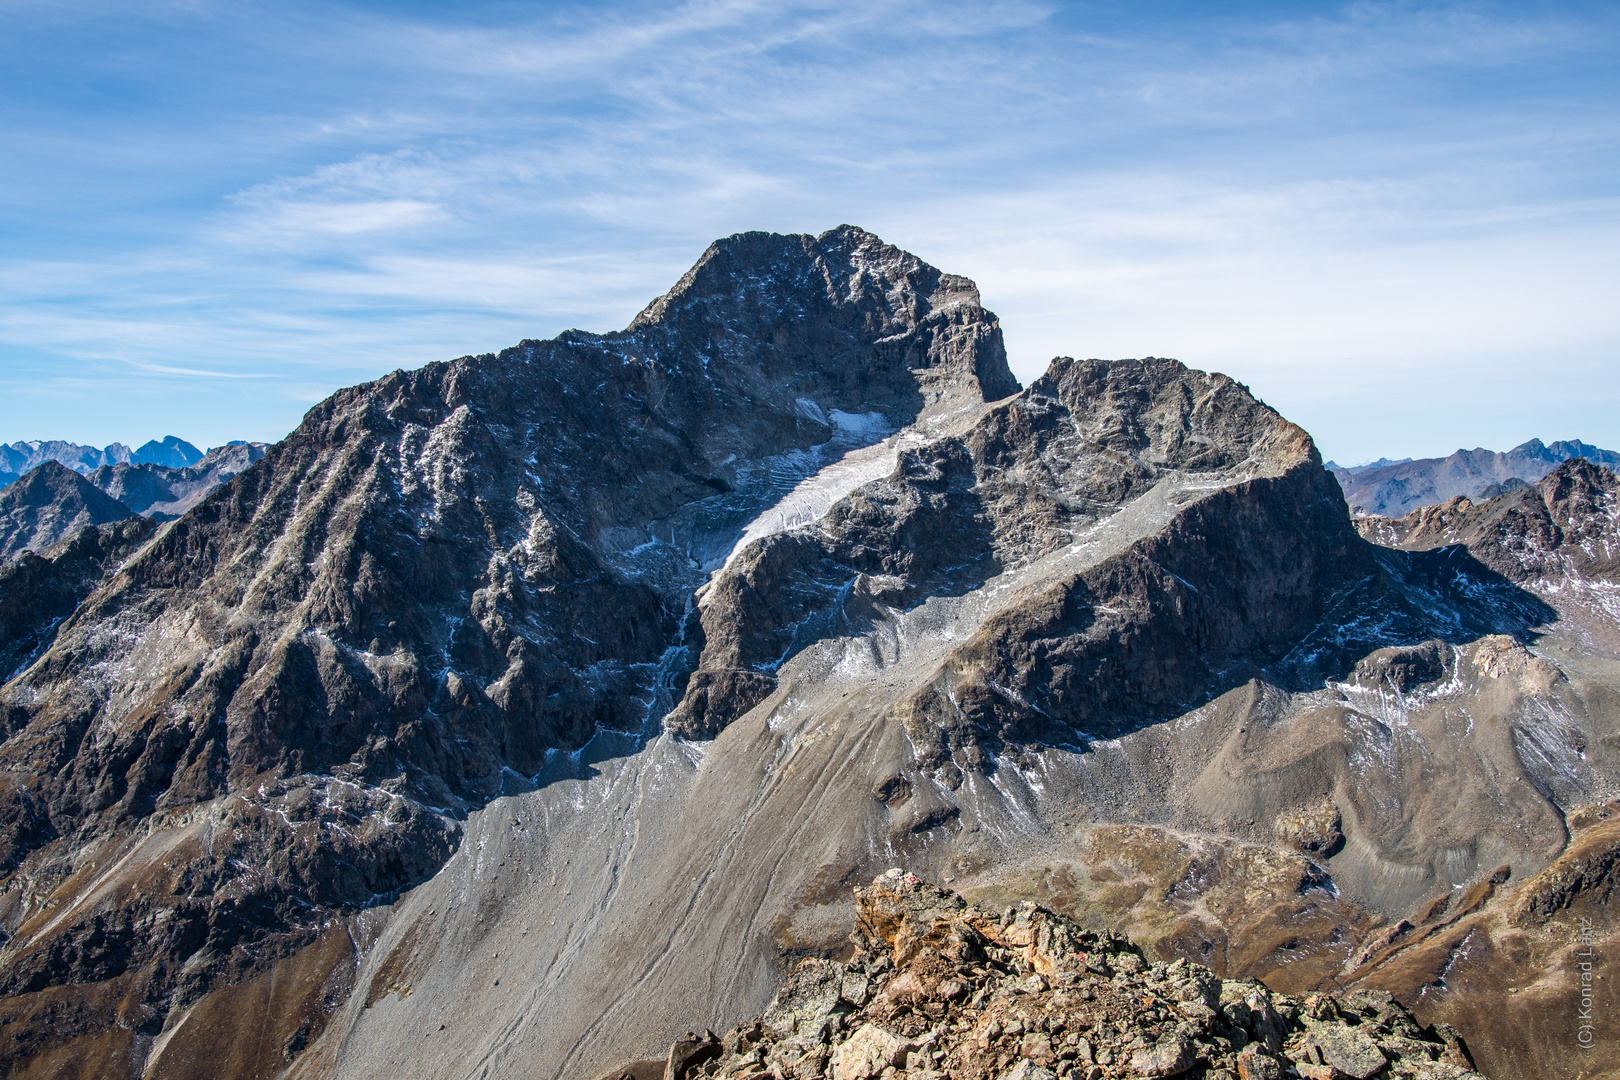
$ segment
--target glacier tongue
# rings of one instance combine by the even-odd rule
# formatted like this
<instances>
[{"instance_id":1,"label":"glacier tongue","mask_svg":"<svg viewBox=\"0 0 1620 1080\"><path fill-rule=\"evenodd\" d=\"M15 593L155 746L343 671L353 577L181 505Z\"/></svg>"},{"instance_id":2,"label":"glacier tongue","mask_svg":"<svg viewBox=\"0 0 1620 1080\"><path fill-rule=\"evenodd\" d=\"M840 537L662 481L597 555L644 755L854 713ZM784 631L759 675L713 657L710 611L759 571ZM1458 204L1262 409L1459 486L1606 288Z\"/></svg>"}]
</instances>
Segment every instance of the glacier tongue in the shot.
<instances>
[{"instance_id":1,"label":"glacier tongue","mask_svg":"<svg viewBox=\"0 0 1620 1080\"><path fill-rule=\"evenodd\" d=\"M725 557L706 569L711 571L727 564L749 543L798 526L809 524L824 516L834 503L866 483L882 478L894 471L901 448L921 444L924 440L909 429L875 444L857 447L800 481L780 500L750 521Z\"/></svg>"},{"instance_id":2,"label":"glacier tongue","mask_svg":"<svg viewBox=\"0 0 1620 1080\"><path fill-rule=\"evenodd\" d=\"M832 409L829 420L836 434L824 447L831 451L844 447L853 447L801 479L784 496L750 521L725 556L703 568L711 572L729 564L747 545L755 541L819 520L841 499L866 484L890 475L895 470L900 453L967 427L986 411L988 404L920 418L917 423L897 431L878 413L852 414Z\"/></svg>"}]
</instances>

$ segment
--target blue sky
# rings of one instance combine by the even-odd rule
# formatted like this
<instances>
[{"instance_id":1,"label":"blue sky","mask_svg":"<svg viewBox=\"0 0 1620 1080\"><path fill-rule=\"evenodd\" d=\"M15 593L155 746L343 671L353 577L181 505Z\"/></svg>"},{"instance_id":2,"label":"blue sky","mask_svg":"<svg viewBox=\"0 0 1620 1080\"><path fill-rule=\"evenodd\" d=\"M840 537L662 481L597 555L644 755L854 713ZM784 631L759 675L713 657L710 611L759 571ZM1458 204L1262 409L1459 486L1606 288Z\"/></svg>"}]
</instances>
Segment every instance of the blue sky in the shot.
<instances>
[{"instance_id":1,"label":"blue sky","mask_svg":"<svg viewBox=\"0 0 1620 1080\"><path fill-rule=\"evenodd\" d=\"M102 2L0 0L0 442L52 436L99 444L177 434L198 444L281 437L326 393L382 373L577 328L615 330L672 283L713 238L746 229L817 232L850 221L978 283L1002 322L1016 373L1027 382L1054 356L1169 356L1234 375L1311 432L1339 462L1575 437L1620 449L1620 6L1611 3L1091 4L856 1L658 4Z\"/></svg>"}]
</instances>

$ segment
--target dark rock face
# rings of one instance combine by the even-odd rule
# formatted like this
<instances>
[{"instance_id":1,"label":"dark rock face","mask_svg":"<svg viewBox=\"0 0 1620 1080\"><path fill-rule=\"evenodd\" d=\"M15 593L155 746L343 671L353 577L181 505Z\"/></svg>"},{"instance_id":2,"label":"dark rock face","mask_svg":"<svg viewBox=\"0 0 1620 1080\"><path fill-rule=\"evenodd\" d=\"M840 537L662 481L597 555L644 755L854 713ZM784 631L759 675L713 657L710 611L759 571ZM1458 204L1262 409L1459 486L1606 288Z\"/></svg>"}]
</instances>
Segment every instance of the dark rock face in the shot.
<instances>
[{"instance_id":1,"label":"dark rock face","mask_svg":"<svg viewBox=\"0 0 1620 1080\"><path fill-rule=\"evenodd\" d=\"M864 487L833 506L817 527L777 534L745 549L707 588L701 611L701 664L676 715L682 719L721 671L748 674L754 693L727 698L725 713L711 693L705 708L709 729L716 730L751 708L774 682L768 676L785 660L822 637L846 631L871 614L875 605L912 607L937 589L962 589L979 582L996 566L991 522L979 503L973 459L959 442L950 440L900 454L894 475Z\"/></svg>"},{"instance_id":2,"label":"dark rock face","mask_svg":"<svg viewBox=\"0 0 1620 1080\"><path fill-rule=\"evenodd\" d=\"M1441 680L1448 674L1449 651L1443 642L1435 640L1404 648L1399 647L1376 651L1357 664L1355 675L1358 685L1385 686L1402 693L1409 693L1421 686Z\"/></svg>"},{"instance_id":3,"label":"dark rock face","mask_svg":"<svg viewBox=\"0 0 1620 1080\"><path fill-rule=\"evenodd\" d=\"M1331 597L1346 577L1364 568L1366 556L1349 531L1320 470L1306 465L1280 478L1256 480L1196 504L1159 535L991 621L957 656L983 674L953 688L958 699L970 699L974 724L1001 742L1060 741L1066 733L1049 722L1056 718L1073 731L1110 737L1176 712L1222 681L1220 673L1241 661L1254 670L1280 657L1322 620Z\"/></svg>"},{"instance_id":4,"label":"dark rock face","mask_svg":"<svg viewBox=\"0 0 1620 1080\"><path fill-rule=\"evenodd\" d=\"M696 740L712 738L734 719L748 711L768 696L775 686L774 680L757 672L733 669L697 671L691 675L681 702L664 720L665 728L684 738Z\"/></svg>"},{"instance_id":5,"label":"dark rock face","mask_svg":"<svg viewBox=\"0 0 1620 1080\"><path fill-rule=\"evenodd\" d=\"M0 672L9 677L19 673L50 640L58 624L68 617L111 569L133 553L152 536L155 526L146 519L132 516L104 525L82 528L40 555L28 550L0 567Z\"/></svg>"},{"instance_id":6,"label":"dark rock face","mask_svg":"<svg viewBox=\"0 0 1620 1080\"><path fill-rule=\"evenodd\" d=\"M161 621L183 608L202 620L176 659L163 702L193 699L193 725L223 711L230 780L340 768L372 783L391 778L437 804L476 802L498 791L503 766L532 775L550 749L579 747L598 727L639 728L652 669L677 637L681 597L664 594L651 574L616 571L610 534L633 529L641 541L677 508L730 491L729 462L826 442L831 429L815 412L917 414L936 381L956 392L988 370L993 394L1009 388L994 323L974 304L971 288L851 229L818 239L749 235L715 246L677 288L618 336L577 335L396 376L334 396L261 463L167 532L62 633L45 667L24 677L34 701L51 698L55 676L98 657L91 626L115 615L139 619L163 636ZM48 725L51 706L27 707Z\"/></svg>"},{"instance_id":7,"label":"dark rock face","mask_svg":"<svg viewBox=\"0 0 1620 1080\"><path fill-rule=\"evenodd\" d=\"M171 851L164 880L43 930L28 903L10 909L3 993L26 995L129 976L141 1006L159 1018L214 986L245 976L314 935L323 912L369 903L432 874L456 840L458 817L604 731L654 732L682 670L683 606L702 573L691 552L693 516L704 516L709 541L728 545L773 489L815 465L820 447L879 437L924 415L1013 393L995 318L978 306L975 288L847 226L819 237L746 234L715 244L676 287L617 335L574 334L388 377L338 394L310 411L300 428L83 593L96 568L111 571L116 537L86 537L85 553L29 562L7 580L54 580L58 598L12 616L6 654L33 661L0 691L8 737L0 751L0 864L38 885L65 880L86 851L133 842L147 819L197 813L234 839ZM5 497L25 507L36 487L70 484L105 515L130 514L70 470L51 464ZM700 680L717 714L729 715L759 687L748 674ZM120 465L102 478L123 491L169 476ZM713 727L697 707L689 731Z\"/></svg>"},{"instance_id":8,"label":"dark rock face","mask_svg":"<svg viewBox=\"0 0 1620 1080\"><path fill-rule=\"evenodd\" d=\"M8 561L25 551L42 552L82 528L110 523L133 515L130 508L105 494L80 475L52 460L47 460L0 493L0 562Z\"/></svg>"}]
</instances>

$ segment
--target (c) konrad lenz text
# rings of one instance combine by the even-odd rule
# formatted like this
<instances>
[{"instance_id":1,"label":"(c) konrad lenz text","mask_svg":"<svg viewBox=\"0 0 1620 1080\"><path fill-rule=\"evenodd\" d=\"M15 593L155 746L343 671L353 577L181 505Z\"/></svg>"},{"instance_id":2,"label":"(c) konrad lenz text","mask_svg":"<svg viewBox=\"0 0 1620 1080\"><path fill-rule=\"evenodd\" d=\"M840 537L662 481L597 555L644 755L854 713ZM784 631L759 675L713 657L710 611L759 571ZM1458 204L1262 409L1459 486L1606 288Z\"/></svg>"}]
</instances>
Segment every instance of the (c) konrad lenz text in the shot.
<instances>
[{"instance_id":1,"label":"(c) konrad lenz text","mask_svg":"<svg viewBox=\"0 0 1620 1080\"><path fill-rule=\"evenodd\" d=\"M1578 1045L1589 1048L1595 1044L1594 1022L1595 1000L1595 973L1597 957L1594 947L1595 933L1592 921L1582 916L1579 923L1575 953L1579 990L1576 1037Z\"/></svg>"}]
</instances>

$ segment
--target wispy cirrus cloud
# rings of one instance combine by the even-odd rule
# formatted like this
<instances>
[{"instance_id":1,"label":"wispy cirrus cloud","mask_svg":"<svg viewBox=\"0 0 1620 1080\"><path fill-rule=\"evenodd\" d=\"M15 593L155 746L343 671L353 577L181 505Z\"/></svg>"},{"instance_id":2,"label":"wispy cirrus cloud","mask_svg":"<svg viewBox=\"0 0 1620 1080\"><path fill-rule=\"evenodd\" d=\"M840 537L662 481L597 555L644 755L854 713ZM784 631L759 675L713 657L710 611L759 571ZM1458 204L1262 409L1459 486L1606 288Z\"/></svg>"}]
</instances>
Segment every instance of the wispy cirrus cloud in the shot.
<instances>
[{"instance_id":1,"label":"wispy cirrus cloud","mask_svg":"<svg viewBox=\"0 0 1620 1080\"><path fill-rule=\"evenodd\" d=\"M175 367L125 359L126 364L141 370L160 374L212 379L259 379L271 377L266 373L228 372L211 371L194 368Z\"/></svg>"},{"instance_id":2,"label":"wispy cirrus cloud","mask_svg":"<svg viewBox=\"0 0 1620 1080\"><path fill-rule=\"evenodd\" d=\"M1054 353L1173 354L1244 377L1343 458L1441 450L1449 443L1579 435L1620 445L1619 402L1596 392L1575 403L1509 389L1530 356L1545 370L1614 374L1620 322L1599 295L1620 237L1615 13L1602 5L1554 4L1531 10L1474 3L1263 4L1211 13L1199 5L867 2L477 5L406 13L397 6L197 2L156 7L0 5L24 59L0 84L18 105L0 117L0 136L21 151L0 167L8 256L0 268L1 428L50 423L50 434L135 438L133 401L207 402L201 441L285 431L315 388L576 326L615 329L673 281L711 238L747 228L815 231L852 220L980 282L1026 379ZM232 373L253 374L254 393L221 399ZM1436 392L1453 404L1440 422L1430 416ZM1427 387L1407 402L1393 385Z\"/></svg>"}]
</instances>

